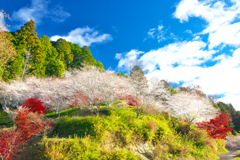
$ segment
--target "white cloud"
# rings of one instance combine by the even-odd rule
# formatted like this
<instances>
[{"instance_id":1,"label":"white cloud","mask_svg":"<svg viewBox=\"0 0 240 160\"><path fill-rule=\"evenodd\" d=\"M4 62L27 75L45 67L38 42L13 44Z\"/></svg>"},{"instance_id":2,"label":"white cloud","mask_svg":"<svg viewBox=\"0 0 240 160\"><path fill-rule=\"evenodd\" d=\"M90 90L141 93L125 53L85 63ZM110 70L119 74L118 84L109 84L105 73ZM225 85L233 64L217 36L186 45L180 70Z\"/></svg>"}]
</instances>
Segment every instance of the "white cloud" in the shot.
<instances>
[{"instance_id":1,"label":"white cloud","mask_svg":"<svg viewBox=\"0 0 240 160\"><path fill-rule=\"evenodd\" d=\"M121 59L122 54L121 53L117 53L116 52L115 59Z\"/></svg>"},{"instance_id":2,"label":"white cloud","mask_svg":"<svg viewBox=\"0 0 240 160\"><path fill-rule=\"evenodd\" d=\"M200 40L201 39L200 36L197 36L192 39L194 40Z\"/></svg>"},{"instance_id":3,"label":"white cloud","mask_svg":"<svg viewBox=\"0 0 240 160\"><path fill-rule=\"evenodd\" d=\"M67 36L63 36L57 35L51 37L50 39L53 41L55 41L59 39L60 38L62 38L70 42L79 44L81 47L85 45L89 46L94 43L102 43L107 41L111 41L112 39L111 35L109 34L99 34L99 32L94 30L93 28L85 27L83 28L76 28L76 29L69 32Z\"/></svg>"},{"instance_id":4,"label":"white cloud","mask_svg":"<svg viewBox=\"0 0 240 160\"><path fill-rule=\"evenodd\" d=\"M147 34L148 34L149 37L154 38L154 35L156 28L153 28L149 30Z\"/></svg>"},{"instance_id":5,"label":"white cloud","mask_svg":"<svg viewBox=\"0 0 240 160\"><path fill-rule=\"evenodd\" d=\"M209 48L211 49L220 45L221 44L236 45L240 45L240 22L236 21L239 20L240 10L240 1L238 0L231 0L231 2L232 6L227 7L224 2L220 1L206 0L201 1L195 0L181 0L179 4L177 6L176 10L173 15L175 16L173 17L180 19L180 22L187 21L188 21L189 17L199 17L205 20L208 24L206 27L200 34L209 34L209 39L208 37L209 44Z\"/></svg>"},{"instance_id":6,"label":"white cloud","mask_svg":"<svg viewBox=\"0 0 240 160\"><path fill-rule=\"evenodd\" d=\"M135 62L138 58L139 55L144 53L143 51L133 50L131 50L131 51L125 54L125 58L123 58L119 59L118 67L119 68L121 69L122 68L126 70L128 69L128 65ZM119 58L119 53L117 53L115 57L118 57Z\"/></svg>"},{"instance_id":7,"label":"white cloud","mask_svg":"<svg viewBox=\"0 0 240 160\"><path fill-rule=\"evenodd\" d=\"M63 11L63 8L59 6L56 6L51 9L47 7L50 2L46 0L31 0L31 2L32 2L30 7L24 7L20 9L17 11L13 12L13 20L22 22L23 23L24 23L32 19L35 21L36 25L41 23L43 18L50 17L53 21L58 22L64 22L66 18L70 16L70 14L65 11Z\"/></svg>"},{"instance_id":8,"label":"white cloud","mask_svg":"<svg viewBox=\"0 0 240 160\"><path fill-rule=\"evenodd\" d=\"M192 34L192 31L188 29L183 32L187 33Z\"/></svg>"},{"instance_id":9,"label":"white cloud","mask_svg":"<svg viewBox=\"0 0 240 160\"><path fill-rule=\"evenodd\" d=\"M158 31L162 30L164 26L162 25L158 25Z\"/></svg>"},{"instance_id":10,"label":"white cloud","mask_svg":"<svg viewBox=\"0 0 240 160\"><path fill-rule=\"evenodd\" d=\"M141 60L143 60L145 64L143 65L148 66L158 66L161 70L167 68L165 69L172 68L174 63L178 63L178 65L185 66L194 66L199 65L210 59L215 52L216 51L208 51L202 50L206 47L206 43L205 43L201 41L192 41L186 42L188 41L185 41L181 42L177 42L166 46L157 50L152 50L148 52L141 57ZM152 69L148 71L152 72Z\"/></svg>"},{"instance_id":11,"label":"white cloud","mask_svg":"<svg viewBox=\"0 0 240 160\"><path fill-rule=\"evenodd\" d=\"M166 30L162 29L165 27L162 25L158 25L158 27L156 28L152 28L149 30L147 34L148 34L148 38L150 38L155 39L156 37L159 43L168 39L174 39L176 41L179 39L178 36L174 35L174 33L168 31L168 29L164 29ZM147 38L144 38L144 42L147 39Z\"/></svg>"}]
</instances>

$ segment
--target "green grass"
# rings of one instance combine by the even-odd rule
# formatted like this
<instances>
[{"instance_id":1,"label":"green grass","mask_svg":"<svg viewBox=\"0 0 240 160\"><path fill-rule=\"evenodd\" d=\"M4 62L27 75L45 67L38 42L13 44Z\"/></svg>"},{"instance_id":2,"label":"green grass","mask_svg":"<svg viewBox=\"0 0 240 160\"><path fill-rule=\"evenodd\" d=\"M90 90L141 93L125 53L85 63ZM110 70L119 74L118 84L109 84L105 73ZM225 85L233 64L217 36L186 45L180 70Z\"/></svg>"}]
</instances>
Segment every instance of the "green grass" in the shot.
<instances>
[{"instance_id":1,"label":"green grass","mask_svg":"<svg viewBox=\"0 0 240 160\"><path fill-rule=\"evenodd\" d=\"M140 159L140 155L133 151L134 146L141 147L140 143L149 145L150 149L142 154L151 159L214 159L218 159L217 154L228 152L224 147L224 141L220 140L215 140L207 136L206 132L192 125L190 127L188 135L185 134L185 129L186 123L175 118L163 114L147 115L142 119L136 119L136 114L133 108L126 108L124 109L108 109L109 115L105 117L95 116L78 117L78 116L71 117L65 116L60 119L54 129L54 134L53 138L49 138L45 137L40 146L42 147L42 154L48 159L53 159L57 156L69 159L81 159L82 157L86 157L86 159Z\"/></svg>"},{"instance_id":2,"label":"green grass","mask_svg":"<svg viewBox=\"0 0 240 160\"><path fill-rule=\"evenodd\" d=\"M0 127L5 127L9 128L13 126L14 124L12 120L10 118L6 112L1 112L0 110Z\"/></svg>"},{"instance_id":3,"label":"green grass","mask_svg":"<svg viewBox=\"0 0 240 160\"><path fill-rule=\"evenodd\" d=\"M75 112L81 109L79 108L70 108L72 109L68 109L63 111L58 112L58 115L56 116L60 115L61 116L70 115ZM52 112L47 112L44 116L44 117L49 118L55 118L56 117L55 112L56 111L50 111Z\"/></svg>"}]
</instances>

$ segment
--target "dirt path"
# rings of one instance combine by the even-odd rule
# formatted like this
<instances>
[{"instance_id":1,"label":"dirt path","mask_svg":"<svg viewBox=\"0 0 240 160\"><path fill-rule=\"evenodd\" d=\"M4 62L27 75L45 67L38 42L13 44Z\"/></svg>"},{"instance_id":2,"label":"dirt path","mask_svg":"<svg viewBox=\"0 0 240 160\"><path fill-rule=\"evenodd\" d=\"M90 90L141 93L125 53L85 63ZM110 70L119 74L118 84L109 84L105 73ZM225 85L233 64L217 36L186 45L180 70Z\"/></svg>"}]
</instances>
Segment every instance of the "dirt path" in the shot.
<instances>
[{"instance_id":1,"label":"dirt path","mask_svg":"<svg viewBox=\"0 0 240 160\"><path fill-rule=\"evenodd\" d=\"M219 155L219 157L220 159L218 160L231 160L239 156L235 156L231 155L238 151L240 150L229 150L229 152L224 154Z\"/></svg>"}]
</instances>

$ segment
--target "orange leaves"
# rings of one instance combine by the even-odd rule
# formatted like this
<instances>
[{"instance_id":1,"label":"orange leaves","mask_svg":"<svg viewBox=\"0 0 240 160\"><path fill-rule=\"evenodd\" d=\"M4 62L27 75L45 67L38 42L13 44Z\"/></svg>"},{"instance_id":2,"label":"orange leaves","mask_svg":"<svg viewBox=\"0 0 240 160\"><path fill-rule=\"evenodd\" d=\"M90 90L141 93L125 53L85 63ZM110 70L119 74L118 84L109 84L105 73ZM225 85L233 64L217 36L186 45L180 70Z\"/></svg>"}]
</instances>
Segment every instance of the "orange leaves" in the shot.
<instances>
[{"instance_id":1,"label":"orange leaves","mask_svg":"<svg viewBox=\"0 0 240 160\"><path fill-rule=\"evenodd\" d=\"M155 131L156 130L158 125L157 124L157 123L149 121L147 124L148 128L152 131Z\"/></svg>"}]
</instances>

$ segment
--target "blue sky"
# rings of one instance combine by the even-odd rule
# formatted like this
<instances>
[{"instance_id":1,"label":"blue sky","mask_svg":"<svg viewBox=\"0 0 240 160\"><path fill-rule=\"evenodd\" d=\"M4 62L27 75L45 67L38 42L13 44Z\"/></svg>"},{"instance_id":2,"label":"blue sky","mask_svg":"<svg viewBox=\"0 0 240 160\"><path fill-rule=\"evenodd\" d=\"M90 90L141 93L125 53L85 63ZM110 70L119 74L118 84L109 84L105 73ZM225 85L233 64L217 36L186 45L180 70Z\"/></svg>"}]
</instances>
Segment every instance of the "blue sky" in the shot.
<instances>
[{"instance_id":1,"label":"blue sky","mask_svg":"<svg viewBox=\"0 0 240 160\"><path fill-rule=\"evenodd\" d=\"M239 19L240 13L240 0L173 0L165 1L153 0L149 1L143 0L125 0L117 1L107 0L99 1L95 0L82 1L74 0L70 1L62 0L25 0L17 1L10 0L1 2L1 8L9 14L13 21L6 20L7 24L11 25L7 30L14 31L20 28L23 24L32 19L36 22L38 36L47 35L52 40L56 40L61 37L71 42L79 44L81 47L88 44L95 59L102 62L106 70L110 68L116 72L121 72L128 73L126 66L133 61L137 60L141 60L144 66L144 70L148 79L155 77L184 85L194 84L199 85L206 94L217 94L223 96L218 100L228 103L232 103L236 110L240 110L240 23Z\"/></svg>"}]
</instances>

